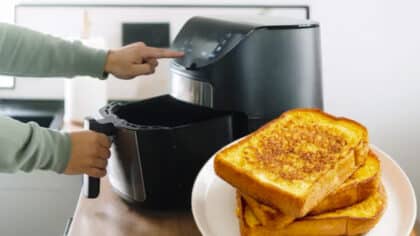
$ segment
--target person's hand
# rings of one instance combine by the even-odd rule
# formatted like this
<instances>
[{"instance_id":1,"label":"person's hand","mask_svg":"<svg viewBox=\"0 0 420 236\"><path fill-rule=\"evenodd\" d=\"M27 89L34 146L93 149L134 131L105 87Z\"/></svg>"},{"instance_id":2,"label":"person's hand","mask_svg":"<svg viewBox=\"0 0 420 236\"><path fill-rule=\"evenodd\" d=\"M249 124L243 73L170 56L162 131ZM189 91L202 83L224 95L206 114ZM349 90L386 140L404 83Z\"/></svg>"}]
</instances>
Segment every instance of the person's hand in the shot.
<instances>
[{"instance_id":1,"label":"person's hand","mask_svg":"<svg viewBox=\"0 0 420 236\"><path fill-rule=\"evenodd\" d=\"M108 54L105 66L105 72L110 73L117 77L121 79L131 79L137 76L142 75L146 75L154 73L155 68L158 64L157 59L164 58L173 58L182 57L185 53L166 49L151 47L146 46L143 42L138 42L123 47L115 50L110 50Z\"/></svg>"},{"instance_id":2,"label":"person's hand","mask_svg":"<svg viewBox=\"0 0 420 236\"><path fill-rule=\"evenodd\" d=\"M110 156L110 149L111 143L108 137L103 134L90 131L81 131L77 132L69 133L71 140L71 154L70 159L66 168L64 171L65 174L81 174L83 173L93 177L102 177L106 175L106 168L108 159Z\"/></svg>"}]
</instances>

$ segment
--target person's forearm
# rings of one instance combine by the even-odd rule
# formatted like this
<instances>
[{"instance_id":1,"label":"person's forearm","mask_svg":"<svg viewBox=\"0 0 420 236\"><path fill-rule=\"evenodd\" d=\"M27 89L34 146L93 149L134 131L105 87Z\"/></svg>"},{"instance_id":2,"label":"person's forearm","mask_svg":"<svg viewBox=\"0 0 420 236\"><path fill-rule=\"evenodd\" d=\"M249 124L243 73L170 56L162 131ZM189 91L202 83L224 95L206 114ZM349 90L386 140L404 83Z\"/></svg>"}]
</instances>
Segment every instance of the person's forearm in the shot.
<instances>
[{"instance_id":1,"label":"person's forearm","mask_svg":"<svg viewBox=\"0 0 420 236\"><path fill-rule=\"evenodd\" d=\"M70 137L66 134L40 127L34 123L25 124L6 117L0 117L0 172L15 172L19 170L27 172L37 169L50 170L60 173L62 173L66 167L69 160L71 149L71 142Z\"/></svg>"},{"instance_id":2,"label":"person's forearm","mask_svg":"<svg viewBox=\"0 0 420 236\"><path fill-rule=\"evenodd\" d=\"M6 75L36 77L73 77L79 75L87 75L99 78L104 78L104 68L107 55L107 51L85 47L79 42L71 42L45 34L44 34L20 27L3 23L0 23L0 74Z\"/></svg>"}]
</instances>

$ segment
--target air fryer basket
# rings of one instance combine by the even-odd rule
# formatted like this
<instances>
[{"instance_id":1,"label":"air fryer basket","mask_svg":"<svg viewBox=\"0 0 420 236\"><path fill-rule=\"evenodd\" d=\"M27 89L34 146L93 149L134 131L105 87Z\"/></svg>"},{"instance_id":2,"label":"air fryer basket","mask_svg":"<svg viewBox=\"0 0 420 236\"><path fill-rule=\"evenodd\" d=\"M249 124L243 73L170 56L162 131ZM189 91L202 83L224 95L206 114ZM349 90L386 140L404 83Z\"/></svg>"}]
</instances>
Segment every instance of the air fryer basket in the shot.
<instances>
[{"instance_id":1,"label":"air fryer basket","mask_svg":"<svg viewBox=\"0 0 420 236\"><path fill-rule=\"evenodd\" d=\"M115 136L108 171L110 181L114 189L124 199L144 207L155 209L189 209L191 191L194 180L200 169L211 156L220 148L233 140L232 114L229 112L217 111L207 108L182 102L169 96L161 96L142 101L131 103L113 103L101 110L104 120L113 124L117 130Z\"/></svg>"}]
</instances>

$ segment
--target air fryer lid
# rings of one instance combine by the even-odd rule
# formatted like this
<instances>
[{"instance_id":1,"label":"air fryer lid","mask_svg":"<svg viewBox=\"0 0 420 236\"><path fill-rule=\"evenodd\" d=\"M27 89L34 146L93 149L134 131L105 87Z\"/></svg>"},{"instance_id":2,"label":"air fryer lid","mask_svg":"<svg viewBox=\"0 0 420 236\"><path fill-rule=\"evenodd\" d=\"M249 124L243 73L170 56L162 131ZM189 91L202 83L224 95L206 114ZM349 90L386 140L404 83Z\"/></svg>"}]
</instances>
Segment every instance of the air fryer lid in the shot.
<instances>
[{"instance_id":1,"label":"air fryer lid","mask_svg":"<svg viewBox=\"0 0 420 236\"><path fill-rule=\"evenodd\" d=\"M193 17L185 24L175 39L172 46L176 50L185 51L185 56L174 60L174 62L188 69L195 69L203 67L213 63L221 58L240 43L241 41L256 30L265 28L268 29L281 29L300 28L317 27L318 23L311 21L286 18L259 17L243 18L220 18L216 19L203 17Z\"/></svg>"}]
</instances>

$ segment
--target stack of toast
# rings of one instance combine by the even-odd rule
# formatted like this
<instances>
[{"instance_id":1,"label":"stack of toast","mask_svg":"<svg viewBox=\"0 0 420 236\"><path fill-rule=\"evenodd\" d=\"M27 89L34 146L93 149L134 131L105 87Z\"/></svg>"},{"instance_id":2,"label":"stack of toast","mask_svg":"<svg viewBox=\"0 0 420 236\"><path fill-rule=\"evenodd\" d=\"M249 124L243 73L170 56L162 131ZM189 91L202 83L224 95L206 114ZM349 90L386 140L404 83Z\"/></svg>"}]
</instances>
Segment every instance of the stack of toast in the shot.
<instances>
[{"instance_id":1,"label":"stack of toast","mask_svg":"<svg viewBox=\"0 0 420 236\"><path fill-rule=\"evenodd\" d=\"M368 133L366 128L357 122L344 118L338 118L315 109L295 109L284 113L258 130L217 153L214 162L215 173L237 189L237 213L241 235L255 236L274 235L356 235L368 232L380 219L386 207L386 194L380 179L380 162L374 152L369 150Z\"/></svg>"}]
</instances>

